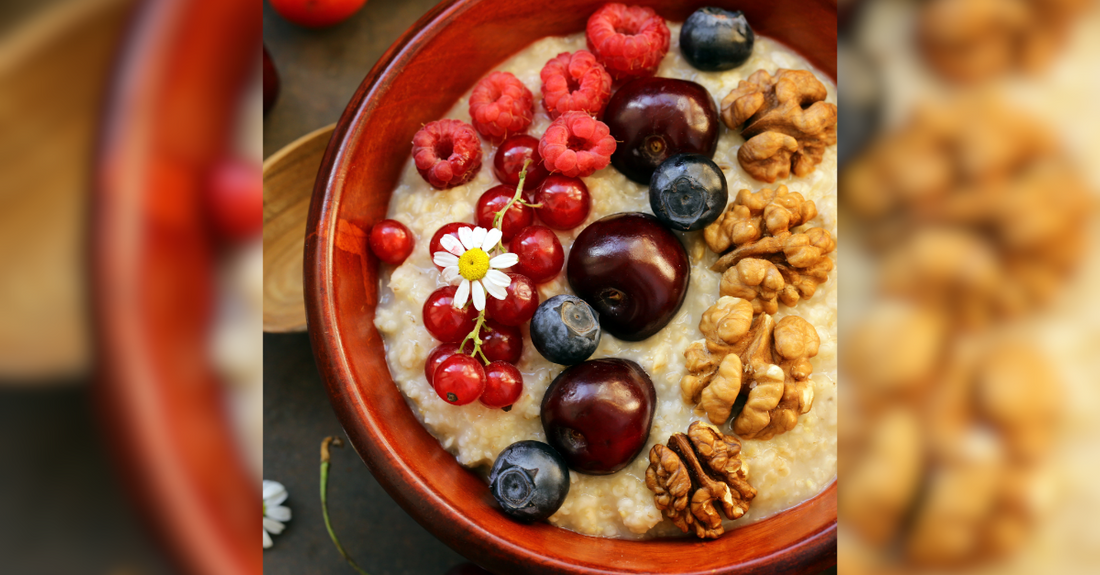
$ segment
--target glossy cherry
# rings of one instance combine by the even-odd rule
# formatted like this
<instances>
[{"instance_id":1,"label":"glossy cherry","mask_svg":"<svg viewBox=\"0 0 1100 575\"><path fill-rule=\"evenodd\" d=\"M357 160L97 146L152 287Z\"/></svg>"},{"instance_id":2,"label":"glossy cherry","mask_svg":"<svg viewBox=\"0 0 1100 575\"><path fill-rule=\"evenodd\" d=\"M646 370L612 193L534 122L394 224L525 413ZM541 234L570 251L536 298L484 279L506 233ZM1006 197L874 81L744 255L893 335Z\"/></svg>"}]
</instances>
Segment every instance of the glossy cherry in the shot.
<instances>
[{"instance_id":1,"label":"glossy cherry","mask_svg":"<svg viewBox=\"0 0 1100 575\"><path fill-rule=\"evenodd\" d=\"M521 274L505 271L512 281L506 289L507 296L503 301L492 297L487 298L486 311L489 317L505 326L519 326L528 321L532 318L540 303L540 297L535 284L530 278Z\"/></svg>"},{"instance_id":2,"label":"glossy cherry","mask_svg":"<svg viewBox=\"0 0 1100 575\"><path fill-rule=\"evenodd\" d=\"M452 235L458 240L458 230L464 227L472 229L476 226L472 224L459 222L453 222L444 225L437 230L429 242L429 256L433 257L436 252L446 251L441 244L442 237L446 235ZM438 264L437 268L442 269Z\"/></svg>"},{"instance_id":3,"label":"glossy cherry","mask_svg":"<svg viewBox=\"0 0 1100 575\"><path fill-rule=\"evenodd\" d=\"M529 190L537 188L547 176L548 172L543 165L541 157L538 152L539 139L525 134L520 134L509 137L502 142L495 153L493 163L493 172L502 184L509 186L514 191L519 182L520 175L525 161L530 160L524 182L524 189Z\"/></svg>"},{"instance_id":4,"label":"glossy cherry","mask_svg":"<svg viewBox=\"0 0 1100 575\"><path fill-rule=\"evenodd\" d=\"M456 354L443 361L435 372L433 386L437 394L445 401L454 405L465 405L474 401L482 394L486 385L486 376L485 371L480 361L464 354Z\"/></svg>"},{"instance_id":5,"label":"glossy cherry","mask_svg":"<svg viewBox=\"0 0 1100 575\"><path fill-rule=\"evenodd\" d=\"M504 209L514 196L516 188L500 185L492 188L483 193L476 204L475 215L478 226L487 229L494 227L495 218L497 213ZM508 242L522 229L532 224L534 220L534 210L517 200L508 210L503 217L501 229L503 242Z\"/></svg>"},{"instance_id":6,"label":"glossy cherry","mask_svg":"<svg viewBox=\"0 0 1100 575\"><path fill-rule=\"evenodd\" d=\"M571 249L566 276L574 292L597 310L602 328L617 338L629 341L641 341L655 334L669 322L679 309L686 295L690 276L690 264L685 250L679 239L653 216L641 213L623 213L609 216L592 223L579 234Z\"/></svg>"},{"instance_id":7,"label":"glossy cherry","mask_svg":"<svg viewBox=\"0 0 1100 575\"><path fill-rule=\"evenodd\" d=\"M591 207L591 198L586 185L580 178L574 178L561 175L551 175L545 179L535 195L535 203L541 205L537 210L537 214L542 222L548 227L559 230L570 230L584 222L588 215Z\"/></svg>"},{"instance_id":8,"label":"glossy cherry","mask_svg":"<svg viewBox=\"0 0 1100 575\"><path fill-rule=\"evenodd\" d=\"M423 306L422 313L425 327L436 338L443 342L452 343L457 343L462 340L473 330L478 313L474 307L468 303L464 309L456 309L453 305L454 296L457 290L457 286L446 286L437 290L430 295Z\"/></svg>"},{"instance_id":9,"label":"glossy cherry","mask_svg":"<svg viewBox=\"0 0 1100 575\"><path fill-rule=\"evenodd\" d=\"M512 405L520 398L523 388L523 377L517 368L511 363L503 361L494 361L485 366L486 383L485 388L478 401L490 408L504 408Z\"/></svg>"},{"instance_id":10,"label":"glossy cherry","mask_svg":"<svg viewBox=\"0 0 1100 575\"><path fill-rule=\"evenodd\" d=\"M716 149L719 132L718 109L712 97L703 86L690 81L658 77L635 79L622 86L612 97L604 113L604 120L618 144L611 158L612 165L633 181L648 186L653 170L668 157L681 153L697 153L712 159Z\"/></svg>"},{"instance_id":11,"label":"glossy cherry","mask_svg":"<svg viewBox=\"0 0 1100 575\"><path fill-rule=\"evenodd\" d=\"M656 392L648 375L637 363L624 359L608 358L584 362L570 367L557 376L547 389L541 405L541 419L548 442L566 461L570 468L582 473L602 475L616 472L630 464L644 447L648 439L655 410Z\"/></svg>"},{"instance_id":12,"label":"glossy cherry","mask_svg":"<svg viewBox=\"0 0 1100 575\"><path fill-rule=\"evenodd\" d=\"M411 231L403 224L395 220L387 219L377 223L372 227L369 238L369 244L372 252L381 260L392 265L401 265L412 252L414 247L414 237Z\"/></svg>"},{"instance_id":13,"label":"glossy cherry","mask_svg":"<svg viewBox=\"0 0 1100 575\"><path fill-rule=\"evenodd\" d=\"M538 225L532 225L519 232L509 245L509 251L517 255L520 261L510 270L526 276L536 283L544 283L556 277L564 263L564 251L555 233L549 227Z\"/></svg>"}]
</instances>

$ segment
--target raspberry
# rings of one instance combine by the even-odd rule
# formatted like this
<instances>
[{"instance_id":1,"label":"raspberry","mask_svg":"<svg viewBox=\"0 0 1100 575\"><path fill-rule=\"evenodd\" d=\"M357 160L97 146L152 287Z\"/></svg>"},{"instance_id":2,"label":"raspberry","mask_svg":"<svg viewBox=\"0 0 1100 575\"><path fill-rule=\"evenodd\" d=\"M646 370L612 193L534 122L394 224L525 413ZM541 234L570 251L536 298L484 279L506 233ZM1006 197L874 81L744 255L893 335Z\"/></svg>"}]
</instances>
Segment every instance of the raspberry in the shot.
<instances>
[{"instance_id":1,"label":"raspberry","mask_svg":"<svg viewBox=\"0 0 1100 575\"><path fill-rule=\"evenodd\" d=\"M616 80L653 75L669 48L670 32L663 19L650 8L635 6L628 7L618 3L610 3L603 6L588 18L586 33L588 47Z\"/></svg>"},{"instance_id":2,"label":"raspberry","mask_svg":"<svg viewBox=\"0 0 1100 575\"><path fill-rule=\"evenodd\" d=\"M608 126L583 112L571 111L564 113L551 123L540 140L539 151L545 165L549 170L570 177L585 177L607 166L616 146L614 138L610 136Z\"/></svg>"},{"instance_id":3,"label":"raspberry","mask_svg":"<svg viewBox=\"0 0 1100 575\"><path fill-rule=\"evenodd\" d=\"M585 50L579 50L571 55L565 52L547 62L540 74L542 82L543 105L552 118L556 118L561 114L568 111L582 111L598 117L602 112L610 98L612 79L602 65L597 62L593 54Z\"/></svg>"},{"instance_id":4,"label":"raspberry","mask_svg":"<svg viewBox=\"0 0 1100 575\"><path fill-rule=\"evenodd\" d=\"M534 105L533 96L529 89L511 73L503 72L494 72L477 83L469 99L469 112L474 126L481 135L498 143L510 135L524 132L532 122Z\"/></svg>"},{"instance_id":5,"label":"raspberry","mask_svg":"<svg viewBox=\"0 0 1100 575\"><path fill-rule=\"evenodd\" d=\"M463 184L471 180L477 173L481 166L482 148L477 134L470 125L458 120L445 119L427 123L413 137L413 157L418 172L429 184L438 189L445 189Z\"/></svg>"}]
</instances>

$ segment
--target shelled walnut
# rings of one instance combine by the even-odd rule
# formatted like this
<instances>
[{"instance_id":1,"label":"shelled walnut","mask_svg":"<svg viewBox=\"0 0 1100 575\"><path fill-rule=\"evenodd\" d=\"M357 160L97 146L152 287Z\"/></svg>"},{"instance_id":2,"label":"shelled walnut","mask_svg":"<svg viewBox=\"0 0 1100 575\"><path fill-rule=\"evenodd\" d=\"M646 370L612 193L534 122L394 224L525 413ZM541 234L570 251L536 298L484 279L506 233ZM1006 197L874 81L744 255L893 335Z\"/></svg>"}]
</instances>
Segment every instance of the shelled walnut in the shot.
<instances>
[{"instance_id":1,"label":"shelled walnut","mask_svg":"<svg viewBox=\"0 0 1100 575\"><path fill-rule=\"evenodd\" d=\"M811 173L822 160L826 147L837 144L837 105L824 102L828 94L825 86L810 72L803 70L790 70L780 69L774 77L761 68L743 81L722 100L722 120L732 130L739 130L746 141L738 151L738 162L753 178L771 183L777 179L788 177L792 171L800 177Z\"/></svg>"},{"instance_id":2,"label":"shelled walnut","mask_svg":"<svg viewBox=\"0 0 1100 575\"><path fill-rule=\"evenodd\" d=\"M788 316L776 323L769 314L760 314L750 326L745 318L752 318L751 306L745 299L723 296L703 314L699 325L705 339L691 344L685 352L687 372L681 379L682 399L707 415L712 423L720 425L727 421L738 396L747 392L746 405L734 420L734 431L745 439L767 439L792 429L801 414L807 413L812 406L813 390L809 378L813 369L808 359L817 355L820 340L814 327L798 316Z\"/></svg>"},{"instance_id":3,"label":"shelled walnut","mask_svg":"<svg viewBox=\"0 0 1100 575\"><path fill-rule=\"evenodd\" d=\"M711 268L722 273L721 295L739 297L751 301L755 312L776 313L779 302L792 306L816 293L817 286L827 281L829 272L833 269L833 260L827 255L835 250L836 241L826 229L817 227L792 231L817 216L815 203L781 185L774 189L763 189L758 192L743 189L722 215L704 230L704 238L710 250L723 255Z\"/></svg>"},{"instance_id":4,"label":"shelled walnut","mask_svg":"<svg viewBox=\"0 0 1100 575\"><path fill-rule=\"evenodd\" d=\"M698 421L690 425L687 434L679 433L672 435L666 445L657 444L650 450L650 464L646 473L646 486L655 493L656 507L683 532L691 532L701 539L715 539L725 532L718 507L728 519L737 519L744 515L757 492L748 481L748 470L739 457L741 442L736 437L726 436L713 427Z\"/></svg>"}]
</instances>

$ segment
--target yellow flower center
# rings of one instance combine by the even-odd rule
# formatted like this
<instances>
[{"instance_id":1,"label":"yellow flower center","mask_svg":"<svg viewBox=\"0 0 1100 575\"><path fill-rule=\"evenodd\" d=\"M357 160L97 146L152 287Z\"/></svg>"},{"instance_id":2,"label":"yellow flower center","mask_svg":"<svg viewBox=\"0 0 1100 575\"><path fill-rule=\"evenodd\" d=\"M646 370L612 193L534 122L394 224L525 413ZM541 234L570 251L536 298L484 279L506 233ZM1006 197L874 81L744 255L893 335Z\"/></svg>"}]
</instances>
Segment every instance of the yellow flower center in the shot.
<instances>
[{"instance_id":1,"label":"yellow flower center","mask_svg":"<svg viewBox=\"0 0 1100 575\"><path fill-rule=\"evenodd\" d=\"M489 263L490 259L488 254L480 248L474 248L465 252L459 259L458 264L460 275L467 280L472 281L480 280L485 277L490 267Z\"/></svg>"}]
</instances>

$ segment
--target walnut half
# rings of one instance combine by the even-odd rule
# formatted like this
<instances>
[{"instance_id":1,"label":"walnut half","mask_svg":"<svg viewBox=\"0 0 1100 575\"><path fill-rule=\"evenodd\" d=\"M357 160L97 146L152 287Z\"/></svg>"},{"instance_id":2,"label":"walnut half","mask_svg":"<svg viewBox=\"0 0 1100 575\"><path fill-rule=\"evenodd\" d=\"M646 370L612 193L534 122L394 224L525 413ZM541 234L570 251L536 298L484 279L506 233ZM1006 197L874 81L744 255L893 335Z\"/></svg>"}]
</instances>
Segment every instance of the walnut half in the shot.
<instances>
[{"instance_id":1,"label":"walnut half","mask_svg":"<svg viewBox=\"0 0 1100 575\"><path fill-rule=\"evenodd\" d=\"M697 405L697 412L706 414L711 424L722 425L729 419L738 396L747 392L747 402L733 422L734 431L744 439L767 439L793 429L800 415L807 413L812 406L814 393L810 379L813 367L808 360L818 354L820 342L816 329L800 316L787 316L776 323L770 315L760 314L746 330L746 317L751 318L751 310L746 300L724 296L704 313L700 325L706 339L692 343L685 352L687 372L681 379L682 398L685 403ZM719 331L721 325L736 325L736 329Z\"/></svg>"},{"instance_id":2,"label":"walnut half","mask_svg":"<svg viewBox=\"0 0 1100 575\"><path fill-rule=\"evenodd\" d=\"M655 504L682 532L691 532L701 539L715 539L725 532L718 509L729 519L739 519L747 510L757 491L748 483L747 470L739 458L741 446L738 438L724 435L711 426L698 421L691 424L687 434L677 433L669 438L668 446L657 444L650 451L650 465L646 473L646 485L655 495Z\"/></svg>"},{"instance_id":3,"label":"walnut half","mask_svg":"<svg viewBox=\"0 0 1100 575\"><path fill-rule=\"evenodd\" d=\"M822 160L826 147L837 144L837 105L824 102L827 96L826 87L810 72L803 70L790 70L780 69L774 77L761 68L743 81L722 100L722 120L731 130L739 130L746 141L738 151L739 164L755 179L768 182L788 177L792 171L800 177L811 173Z\"/></svg>"}]
</instances>

